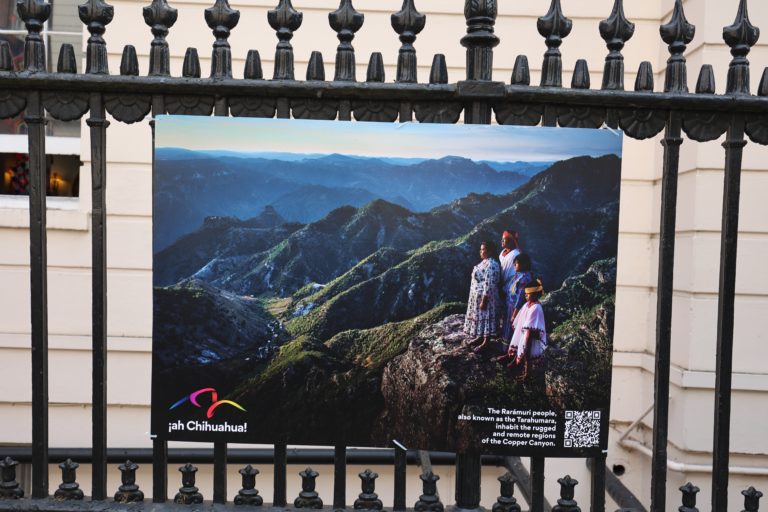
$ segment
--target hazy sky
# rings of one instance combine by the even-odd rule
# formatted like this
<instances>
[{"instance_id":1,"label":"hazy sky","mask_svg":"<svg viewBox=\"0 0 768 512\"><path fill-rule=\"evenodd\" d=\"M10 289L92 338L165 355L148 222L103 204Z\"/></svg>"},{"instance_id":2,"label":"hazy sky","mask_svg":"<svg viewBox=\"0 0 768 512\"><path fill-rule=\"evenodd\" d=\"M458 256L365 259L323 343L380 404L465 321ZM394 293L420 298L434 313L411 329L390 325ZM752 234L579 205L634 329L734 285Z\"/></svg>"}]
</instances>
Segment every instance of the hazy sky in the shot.
<instances>
[{"instance_id":1,"label":"hazy sky","mask_svg":"<svg viewBox=\"0 0 768 512\"><path fill-rule=\"evenodd\" d=\"M420 158L439 158L450 155L479 160L502 161L555 161L581 155L598 156L608 154L621 155L621 131L604 130L480 125L456 125L405 123L377 123L216 117L174 116L157 116L156 121L156 146L185 148L195 150L223 150L249 152L336 153L351 155Z\"/></svg>"}]
</instances>

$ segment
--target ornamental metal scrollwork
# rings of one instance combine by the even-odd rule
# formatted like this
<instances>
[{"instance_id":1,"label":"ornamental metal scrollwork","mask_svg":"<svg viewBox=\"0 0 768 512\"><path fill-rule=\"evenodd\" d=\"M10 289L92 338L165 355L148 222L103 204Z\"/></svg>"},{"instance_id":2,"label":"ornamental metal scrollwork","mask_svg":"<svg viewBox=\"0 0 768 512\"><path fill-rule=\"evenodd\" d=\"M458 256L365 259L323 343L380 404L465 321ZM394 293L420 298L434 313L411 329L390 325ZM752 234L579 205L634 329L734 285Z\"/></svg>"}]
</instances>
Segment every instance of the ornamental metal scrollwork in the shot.
<instances>
[{"instance_id":1,"label":"ornamental metal scrollwork","mask_svg":"<svg viewBox=\"0 0 768 512\"><path fill-rule=\"evenodd\" d=\"M273 99L269 99L245 97L234 97L229 99L229 105L231 114L236 117L247 117L270 118L274 117L276 109L276 101Z\"/></svg>"},{"instance_id":2,"label":"ornamental metal scrollwork","mask_svg":"<svg viewBox=\"0 0 768 512\"><path fill-rule=\"evenodd\" d=\"M439 103L415 103L413 107L415 115L418 121L424 123L448 123L453 124L458 122L463 108L462 104L456 103L441 102Z\"/></svg>"},{"instance_id":3,"label":"ornamental metal scrollwork","mask_svg":"<svg viewBox=\"0 0 768 512\"><path fill-rule=\"evenodd\" d=\"M151 98L146 96L110 94L104 96L105 107L110 114L117 120L125 123L130 124L140 121L146 117L149 113L151 108Z\"/></svg>"},{"instance_id":4,"label":"ornamental metal scrollwork","mask_svg":"<svg viewBox=\"0 0 768 512\"><path fill-rule=\"evenodd\" d=\"M748 118L745 129L747 134L752 141L758 144L764 145L768 145L768 120L765 115L753 115Z\"/></svg>"},{"instance_id":5,"label":"ornamental metal scrollwork","mask_svg":"<svg viewBox=\"0 0 768 512\"><path fill-rule=\"evenodd\" d=\"M212 97L202 96L188 96L173 95L169 96L165 96L165 104L167 113L174 115L199 115L208 116L213 112L214 100Z\"/></svg>"},{"instance_id":6,"label":"ornamental metal scrollwork","mask_svg":"<svg viewBox=\"0 0 768 512\"><path fill-rule=\"evenodd\" d=\"M22 112L26 105L26 96L7 90L0 90L0 119L15 117Z\"/></svg>"},{"instance_id":7,"label":"ornamental metal scrollwork","mask_svg":"<svg viewBox=\"0 0 768 512\"><path fill-rule=\"evenodd\" d=\"M690 139L700 142L704 142L714 140L720 137L728 129L729 119L720 113L694 112L689 112L684 115L682 123L682 128Z\"/></svg>"},{"instance_id":8,"label":"ornamental metal scrollwork","mask_svg":"<svg viewBox=\"0 0 768 512\"><path fill-rule=\"evenodd\" d=\"M663 130L667 121L664 113L651 110L636 109L618 110L619 121L619 125L626 134L635 139L643 140L654 136Z\"/></svg>"},{"instance_id":9,"label":"ornamental metal scrollwork","mask_svg":"<svg viewBox=\"0 0 768 512\"><path fill-rule=\"evenodd\" d=\"M493 106L496 114L496 119L499 124L506 125L510 125L533 126L538 125L543 114L543 107L539 105L530 105L510 103L504 103Z\"/></svg>"},{"instance_id":10,"label":"ornamental metal scrollwork","mask_svg":"<svg viewBox=\"0 0 768 512\"><path fill-rule=\"evenodd\" d=\"M336 119L339 104L337 101L309 99L303 100L292 100L291 106L294 117L300 119L325 120L332 120Z\"/></svg>"},{"instance_id":11,"label":"ornamental metal scrollwork","mask_svg":"<svg viewBox=\"0 0 768 512\"><path fill-rule=\"evenodd\" d=\"M558 121L560 126L572 128L598 128L603 125L606 118L606 109L602 108L580 107L562 107L558 109Z\"/></svg>"},{"instance_id":12,"label":"ornamental metal scrollwork","mask_svg":"<svg viewBox=\"0 0 768 512\"><path fill-rule=\"evenodd\" d=\"M394 103L365 101L363 102L353 102L352 106L354 117L357 121L392 122L398 118L399 112L399 103Z\"/></svg>"},{"instance_id":13,"label":"ornamental metal scrollwork","mask_svg":"<svg viewBox=\"0 0 768 512\"><path fill-rule=\"evenodd\" d=\"M46 110L55 118L62 121L72 121L80 118L88 111L89 107L88 97L86 94L49 92L42 94L42 103Z\"/></svg>"}]
</instances>

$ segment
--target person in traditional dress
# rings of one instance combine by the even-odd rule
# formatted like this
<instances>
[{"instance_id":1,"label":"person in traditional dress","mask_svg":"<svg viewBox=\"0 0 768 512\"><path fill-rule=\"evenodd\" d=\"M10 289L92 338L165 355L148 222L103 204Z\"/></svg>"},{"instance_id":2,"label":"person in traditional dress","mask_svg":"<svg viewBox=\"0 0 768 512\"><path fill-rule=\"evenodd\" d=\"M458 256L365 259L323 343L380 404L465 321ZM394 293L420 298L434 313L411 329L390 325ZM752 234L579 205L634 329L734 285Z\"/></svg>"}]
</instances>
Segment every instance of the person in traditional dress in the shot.
<instances>
[{"instance_id":1,"label":"person in traditional dress","mask_svg":"<svg viewBox=\"0 0 768 512\"><path fill-rule=\"evenodd\" d=\"M502 336L507 342L511 341L513 333L513 323L519 311L526 302L525 293L525 288L529 286L532 281L531 266L531 258L525 253L520 253L514 259L514 273L508 286L504 293L505 299L505 310L504 321L502 329Z\"/></svg>"},{"instance_id":2,"label":"person in traditional dress","mask_svg":"<svg viewBox=\"0 0 768 512\"><path fill-rule=\"evenodd\" d=\"M472 269L470 293L463 331L467 334L475 337L469 344L475 346L475 351L479 352L486 346L490 338L497 335L499 301L498 291L500 276L500 268L495 247L491 242L482 242L480 250L481 261Z\"/></svg>"},{"instance_id":3,"label":"person in traditional dress","mask_svg":"<svg viewBox=\"0 0 768 512\"><path fill-rule=\"evenodd\" d=\"M496 359L500 362L508 362L507 367L517 371L519 378L523 379L527 377L530 364L540 359L544 354L547 343L547 338L544 312L539 300L544 291L541 280L536 279L530 286L525 288L525 294L526 302L517 314L513 323L514 332L506 355Z\"/></svg>"},{"instance_id":4,"label":"person in traditional dress","mask_svg":"<svg viewBox=\"0 0 768 512\"><path fill-rule=\"evenodd\" d=\"M499 257L501 271L500 290L499 292L502 304L506 304L509 300L509 295L510 285L516 272L514 266L514 260L520 254L519 241L519 235L517 231L511 231L505 230L502 235L501 244L502 250ZM509 318L507 315L507 308L503 307L501 313L501 324L503 332L508 332L511 337L511 327L507 327Z\"/></svg>"}]
</instances>

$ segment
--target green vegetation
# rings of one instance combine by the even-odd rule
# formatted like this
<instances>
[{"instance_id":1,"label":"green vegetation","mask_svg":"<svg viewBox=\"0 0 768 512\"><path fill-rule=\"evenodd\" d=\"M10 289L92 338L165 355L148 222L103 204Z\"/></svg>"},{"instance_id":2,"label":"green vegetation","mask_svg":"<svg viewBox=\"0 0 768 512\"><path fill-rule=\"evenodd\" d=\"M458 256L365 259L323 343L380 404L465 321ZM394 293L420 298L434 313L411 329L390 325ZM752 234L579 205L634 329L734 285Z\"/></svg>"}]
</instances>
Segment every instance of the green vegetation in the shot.
<instances>
[{"instance_id":1,"label":"green vegetation","mask_svg":"<svg viewBox=\"0 0 768 512\"><path fill-rule=\"evenodd\" d=\"M466 309L466 305L459 303L450 303L441 305L415 318L400 322L386 324L370 329L345 331L336 335L326 342L326 346L342 357L354 364L373 370L381 368L393 358L404 351L413 337L426 327L440 320L449 315L462 312Z\"/></svg>"}]
</instances>

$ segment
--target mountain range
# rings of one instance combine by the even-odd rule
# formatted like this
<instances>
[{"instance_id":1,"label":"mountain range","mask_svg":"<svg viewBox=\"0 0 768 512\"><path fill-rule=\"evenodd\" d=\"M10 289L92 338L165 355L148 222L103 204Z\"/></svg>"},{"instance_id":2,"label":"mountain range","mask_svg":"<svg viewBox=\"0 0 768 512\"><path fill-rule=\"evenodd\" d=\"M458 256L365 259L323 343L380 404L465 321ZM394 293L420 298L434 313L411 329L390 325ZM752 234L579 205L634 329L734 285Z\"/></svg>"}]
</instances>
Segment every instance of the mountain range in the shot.
<instances>
[{"instance_id":1,"label":"mountain range","mask_svg":"<svg viewBox=\"0 0 768 512\"><path fill-rule=\"evenodd\" d=\"M194 151L175 148L160 148L156 151L155 174L154 252L159 252L182 236L197 229L207 216L229 216L244 219L256 216L265 206L272 205L279 214L289 221L305 223L319 220L334 209L345 205L360 207L378 198L418 212L423 212L471 193L487 193L502 194L513 190L529 179L529 175L512 171L497 171L487 164L453 156L417 161L380 158L353 157L335 154L292 160L236 155L230 152Z\"/></svg>"}]
</instances>

